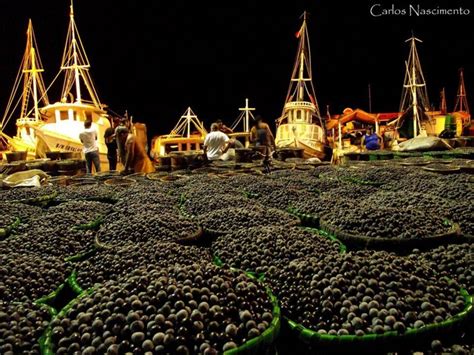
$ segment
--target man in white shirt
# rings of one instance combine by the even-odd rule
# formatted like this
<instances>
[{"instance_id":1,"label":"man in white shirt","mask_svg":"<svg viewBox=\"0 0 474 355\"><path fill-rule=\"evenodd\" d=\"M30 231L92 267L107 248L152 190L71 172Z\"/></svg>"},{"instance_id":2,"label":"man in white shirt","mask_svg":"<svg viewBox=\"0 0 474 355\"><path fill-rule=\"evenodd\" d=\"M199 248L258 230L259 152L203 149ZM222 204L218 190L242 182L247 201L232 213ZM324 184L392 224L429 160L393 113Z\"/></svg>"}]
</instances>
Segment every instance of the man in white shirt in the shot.
<instances>
[{"instance_id":1,"label":"man in white shirt","mask_svg":"<svg viewBox=\"0 0 474 355\"><path fill-rule=\"evenodd\" d=\"M219 127L217 123L213 123L211 126L211 131L206 137L204 141L204 152L207 156L208 160L218 160L222 158L229 148L230 139L224 132L219 131Z\"/></svg>"},{"instance_id":2,"label":"man in white shirt","mask_svg":"<svg viewBox=\"0 0 474 355\"><path fill-rule=\"evenodd\" d=\"M99 151L97 143L97 132L92 126L92 121L86 120L84 123L85 130L79 134L80 140L84 146L83 151L85 155L86 165L86 170L88 174L92 174L92 164L94 164L95 170L97 172L101 172L100 163Z\"/></svg>"}]
</instances>

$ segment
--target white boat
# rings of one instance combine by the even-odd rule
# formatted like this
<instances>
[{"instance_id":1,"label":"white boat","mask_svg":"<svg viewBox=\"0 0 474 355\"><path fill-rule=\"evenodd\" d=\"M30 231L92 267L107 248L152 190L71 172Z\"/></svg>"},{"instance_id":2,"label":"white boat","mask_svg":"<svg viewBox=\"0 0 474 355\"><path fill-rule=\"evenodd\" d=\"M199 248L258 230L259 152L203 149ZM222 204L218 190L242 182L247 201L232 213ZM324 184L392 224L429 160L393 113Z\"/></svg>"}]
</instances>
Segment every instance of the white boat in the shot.
<instances>
[{"instance_id":1,"label":"white boat","mask_svg":"<svg viewBox=\"0 0 474 355\"><path fill-rule=\"evenodd\" d=\"M60 101L50 104L45 93L39 97L36 93L37 88L45 92L40 75L41 70L39 58L36 63L33 58L26 64L30 64L30 68L22 70L31 76L31 80L25 77L23 95L23 101L27 100L31 90L33 93L34 115L31 120L28 115L17 120L17 136L9 140L12 150L23 150L21 146L28 146L28 150L34 151L36 157L43 158L46 152L51 151L81 152L83 147L79 139L79 134L84 128L84 123L87 119L92 121L92 126L98 131L98 143L101 163L107 164L106 154L107 150L104 139L105 130L110 127L110 121L106 111L106 106L101 103L89 72L90 64L79 34L75 21L73 7L71 2L70 11L70 21L60 71L56 78L64 73L64 79ZM27 50L34 59L35 41L28 40ZM39 107L40 100L44 102L44 106ZM29 89L29 84L33 89Z\"/></svg>"},{"instance_id":2,"label":"white boat","mask_svg":"<svg viewBox=\"0 0 474 355\"><path fill-rule=\"evenodd\" d=\"M277 119L277 128L275 142L277 147L282 148L294 147L303 148L305 157L313 157L324 158L326 137L323 125L312 79L311 56L309 37L307 27L307 15L305 11L303 15L303 22L301 27L297 34L299 41L299 45L289 87L281 117Z\"/></svg>"},{"instance_id":3,"label":"white boat","mask_svg":"<svg viewBox=\"0 0 474 355\"><path fill-rule=\"evenodd\" d=\"M75 20L73 7L71 2L70 13L70 21L60 71L64 73L64 81L60 101L43 107L40 110L43 120L42 124L35 129L38 140L37 145L44 145L47 150L57 150L78 152L82 150L82 145L79 139L79 134L84 128L84 121L91 120L98 133L98 145L102 163L107 163L107 150L104 139L105 130L110 127L110 121L105 110L106 106L101 103L89 72L90 64L78 31ZM84 96L83 86L86 90ZM73 94L74 87L75 97Z\"/></svg>"}]
</instances>

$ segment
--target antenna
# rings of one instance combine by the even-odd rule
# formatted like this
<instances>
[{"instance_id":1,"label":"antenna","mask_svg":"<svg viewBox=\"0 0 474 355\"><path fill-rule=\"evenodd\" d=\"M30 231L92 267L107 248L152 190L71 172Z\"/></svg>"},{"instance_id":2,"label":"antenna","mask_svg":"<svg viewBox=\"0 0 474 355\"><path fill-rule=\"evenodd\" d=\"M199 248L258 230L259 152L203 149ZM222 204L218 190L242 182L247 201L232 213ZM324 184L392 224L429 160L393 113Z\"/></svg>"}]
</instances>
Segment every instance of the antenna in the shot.
<instances>
[{"instance_id":1,"label":"antenna","mask_svg":"<svg viewBox=\"0 0 474 355\"><path fill-rule=\"evenodd\" d=\"M371 114L372 110L372 102L371 89L371 85L369 82L368 87L368 93L369 107L369 111Z\"/></svg>"},{"instance_id":2,"label":"antenna","mask_svg":"<svg viewBox=\"0 0 474 355\"><path fill-rule=\"evenodd\" d=\"M465 87L464 80L464 69L460 67L459 72L459 82L457 96L456 102L455 106L454 111L463 111L469 113L469 108L467 100Z\"/></svg>"},{"instance_id":3,"label":"antenna","mask_svg":"<svg viewBox=\"0 0 474 355\"><path fill-rule=\"evenodd\" d=\"M305 10L301 16L300 15L300 20L302 17L304 21L306 21L308 17L308 15L311 15L311 13L309 13L309 12Z\"/></svg>"}]
</instances>

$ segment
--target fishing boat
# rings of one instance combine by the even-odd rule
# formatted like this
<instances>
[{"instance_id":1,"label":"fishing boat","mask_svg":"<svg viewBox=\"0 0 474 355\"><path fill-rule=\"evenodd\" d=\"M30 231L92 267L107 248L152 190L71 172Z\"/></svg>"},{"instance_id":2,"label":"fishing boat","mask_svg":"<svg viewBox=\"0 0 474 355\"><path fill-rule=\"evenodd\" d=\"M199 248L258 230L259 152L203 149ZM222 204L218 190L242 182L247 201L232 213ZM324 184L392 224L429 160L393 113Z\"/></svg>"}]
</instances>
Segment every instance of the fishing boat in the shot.
<instances>
[{"instance_id":1,"label":"fishing boat","mask_svg":"<svg viewBox=\"0 0 474 355\"><path fill-rule=\"evenodd\" d=\"M422 44L422 41L413 35L404 42L410 43L410 49L408 59L405 63L406 69L398 117L394 122L398 135L402 139L407 139L419 136L438 136L450 123L452 116L446 113L446 107L441 104L440 110L436 111L431 108L428 96L427 86L417 49L417 42Z\"/></svg>"},{"instance_id":2,"label":"fishing boat","mask_svg":"<svg viewBox=\"0 0 474 355\"><path fill-rule=\"evenodd\" d=\"M307 27L307 13L303 13L303 22L301 27L297 34L299 41L297 54L291 77L290 84L281 115L277 120L277 126L275 143L277 147L282 148L296 147L304 149L304 155L307 157L313 157L324 158L325 154L325 149L326 137L312 79L311 55L309 37Z\"/></svg>"},{"instance_id":3,"label":"fishing boat","mask_svg":"<svg viewBox=\"0 0 474 355\"><path fill-rule=\"evenodd\" d=\"M399 112L399 116L395 122L398 134L402 138L412 138L418 136L439 136L444 130L448 129L454 132L457 137L463 135L463 129L469 127L471 120L465 92L463 69L460 70L460 77L456 103L454 108L454 112L448 113L446 102L444 88L441 92L441 100L440 107L438 111L433 110L430 106L426 84L417 50L416 43L422 43L421 40L413 36L405 41L410 43L410 50L408 59L405 63L406 70Z\"/></svg>"},{"instance_id":4,"label":"fishing boat","mask_svg":"<svg viewBox=\"0 0 474 355\"><path fill-rule=\"evenodd\" d=\"M98 144L101 161L105 165L107 161L106 155L107 151L104 139L105 130L111 126L105 105L101 103L89 72L90 64L75 22L73 5L71 1L70 12L70 19L60 71L55 79L64 73L64 79L60 101L51 104L47 99L46 92L40 74L42 69L39 57L35 57L35 42L32 28L30 32L31 39L27 41L27 52L30 56L23 70L25 74L23 96L23 102L28 102L28 98L31 91L33 92L34 114L31 118L22 111L22 117L17 120L17 136L8 141L13 150L23 149L24 145L39 158L45 157L47 151L81 152L83 147L79 139L79 134L84 128L84 122L88 120L92 121L92 126L98 131ZM39 107L40 100L44 102L44 106Z\"/></svg>"},{"instance_id":5,"label":"fishing boat","mask_svg":"<svg viewBox=\"0 0 474 355\"><path fill-rule=\"evenodd\" d=\"M98 133L98 145L102 163L108 162L106 156L107 150L104 139L105 130L111 126L106 110L106 106L101 103L89 72L90 64L78 31L74 16L74 10L71 2L70 11L70 20L61 66L60 73L64 73L64 79L60 101L53 104L46 105L40 109L43 119L42 125L36 127L36 134L38 138L38 145L44 146L45 150L56 150L76 152L80 152L83 146L78 137L80 131L84 130L84 121L90 120ZM82 89L84 85L86 91L85 96ZM75 97L73 93L74 87Z\"/></svg>"},{"instance_id":6,"label":"fishing boat","mask_svg":"<svg viewBox=\"0 0 474 355\"><path fill-rule=\"evenodd\" d=\"M39 53L31 18L28 24L26 46L22 61L0 125L0 135L10 150L15 151L26 151L29 157L34 158L35 156L37 138L34 129L31 127L42 125L42 118L39 109L39 104L49 105L49 102L44 82L42 77L43 67ZM18 111L18 106L20 106L19 116L16 120L17 132L15 136L11 137L6 134L3 130Z\"/></svg>"},{"instance_id":7,"label":"fishing boat","mask_svg":"<svg viewBox=\"0 0 474 355\"><path fill-rule=\"evenodd\" d=\"M198 118L196 114L192 111L191 107L188 107L169 134L154 137L152 141L152 150L151 155L155 160L172 152L197 152L203 150L203 143L207 132L203 123Z\"/></svg>"}]
</instances>

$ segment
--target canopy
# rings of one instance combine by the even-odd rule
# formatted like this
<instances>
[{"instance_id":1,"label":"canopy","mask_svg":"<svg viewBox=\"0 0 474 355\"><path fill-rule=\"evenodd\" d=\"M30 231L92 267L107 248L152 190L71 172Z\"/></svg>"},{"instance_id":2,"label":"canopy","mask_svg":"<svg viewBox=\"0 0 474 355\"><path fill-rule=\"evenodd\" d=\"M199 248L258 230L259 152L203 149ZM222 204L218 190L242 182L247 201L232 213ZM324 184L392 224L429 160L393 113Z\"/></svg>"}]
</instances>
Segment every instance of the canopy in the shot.
<instances>
[{"instance_id":1,"label":"canopy","mask_svg":"<svg viewBox=\"0 0 474 355\"><path fill-rule=\"evenodd\" d=\"M379 113L375 114L369 113L363 110L359 109L351 110L353 109L345 109L343 114L337 119L331 119L327 122L326 127L328 129L332 129L337 127L339 122L342 124L346 124L347 122L356 121L361 122L367 124L374 124L377 122L386 122L394 119L398 117L398 113Z\"/></svg>"}]
</instances>

